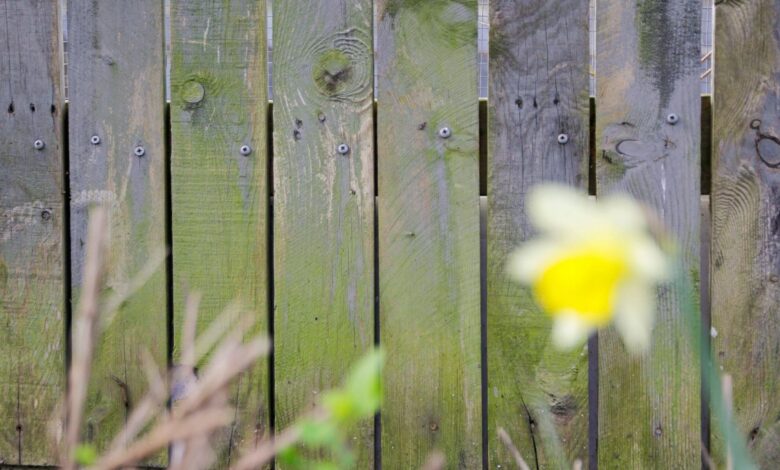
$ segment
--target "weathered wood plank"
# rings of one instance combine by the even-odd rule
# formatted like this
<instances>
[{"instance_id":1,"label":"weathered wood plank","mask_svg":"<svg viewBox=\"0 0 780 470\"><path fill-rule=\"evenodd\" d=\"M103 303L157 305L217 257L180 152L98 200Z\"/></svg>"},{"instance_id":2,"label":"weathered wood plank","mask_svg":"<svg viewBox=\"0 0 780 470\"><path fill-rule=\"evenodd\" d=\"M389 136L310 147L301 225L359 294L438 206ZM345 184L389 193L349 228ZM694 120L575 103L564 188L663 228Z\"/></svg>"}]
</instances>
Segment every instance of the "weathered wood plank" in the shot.
<instances>
[{"instance_id":1,"label":"weathered wood plank","mask_svg":"<svg viewBox=\"0 0 780 470\"><path fill-rule=\"evenodd\" d=\"M310 408L320 392L339 384L350 364L374 345L374 160L372 92L373 86L372 45L372 5L370 0L287 0L274 4L274 137L274 298L276 427L281 428L291 423L296 416ZM352 437L360 468L370 468L373 461L373 428L366 422Z\"/></svg>"},{"instance_id":2,"label":"weathered wood plank","mask_svg":"<svg viewBox=\"0 0 780 470\"><path fill-rule=\"evenodd\" d=\"M378 87L378 223L381 341L388 357L383 379L385 398L382 415L382 464L384 468L419 468L433 449L443 450L450 468L478 468L481 464L479 186L478 169L477 0L380 0L377 4L378 43L377 47Z\"/></svg>"},{"instance_id":3,"label":"weathered wood plank","mask_svg":"<svg viewBox=\"0 0 780 470\"><path fill-rule=\"evenodd\" d=\"M0 8L0 326L0 464L42 465L55 463L56 443L50 439L49 426L64 388L65 342L65 305L63 283L64 231L62 182L63 178L63 97L61 79L61 43L57 2L49 0L22 1L2 0ZM34 147L36 139L44 145L39 150ZM61 424L53 421L55 428Z\"/></svg>"},{"instance_id":4,"label":"weathered wood plank","mask_svg":"<svg viewBox=\"0 0 780 470\"><path fill-rule=\"evenodd\" d=\"M713 237L712 254L712 326L717 334L712 340L713 355L719 360L722 371L731 375L733 382L733 416L747 439L753 457L762 468L775 468L780 458L780 320L777 307L780 302L780 184L780 113L780 0L757 0L750 2L721 2L716 9L713 151L712 178ZM712 435L713 455L720 468L725 461L723 438L713 418Z\"/></svg>"},{"instance_id":5,"label":"weathered wood plank","mask_svg":"<svg viewBox=\"0 0 780 470\"><path fill-rule=\"evenodd\" d=\"M496 428L503 427L531 466L535 468L561 468L564 463L554 451L555 438L542 432L543 426L529 424L551 419L569 460L587 460L588 450L588 355L586 346L567 354L556 350L549 341L551 320L535 306L532 293L506 278L505 262L510 252L534 234L523 207L525 195L536 184L553 181L587 189L589 132L589 79L588 2L580 0L550 2L502 0L491 2L491 23L488 184L488 315L487 336L488 358L488 406L489 468L511 468L515 465L511 455L497 438Z\"/></svg>"},{"instance_id":6,"label":"weathered wood plank","mask_svg":"<svg viewBox=\"0 0 780 470\"><path fill-rule=\"evenodd\" d=\"M109 290L121 290L165 243L166 160L164 138L163 5L157 0L92 1L72 0L67 4L69 51L69 126L71 213L71 246L73 301L77 305L82 277L88 207L96 203L107 207L110 227L110 255L107 261L107 285ZM167 354L166 270L163 265L148 283L122 305L114 321L104 333L97 347L87 400L84 437L100 448L105 447L123 425L129 410L145 392L147 383L138 354L146 349L159 365L165 365ZM96 145L91 139L94 135L100 140Z\"/></svg>"},{"instance_id":7,"label":"weathered wood plank","mask_svg":"<svg viewBox=\"0 0 780 470\"><path fill-rule=\"evenodd\" d=\"M174 0L172 4L171 135L172 152L171 171L173 255L174 335L173 362L181 360L181 330L184 320L187 291L197 291L202 294L197 329L204 329L235 299L255 315L258 332L267 330L268 277L267 272L268 209L267 158L267 87L265 51L265 0ZM267 362L261 362L239 380L232 394L237 413L235 422L227 432L219 437L219 466L228 467L232 456L269 432Z\"/></svg>"},{"instance_id":8,"label":"weathered wood plank","mask_svg":"<svg viewBox=\"0 0 780 470\"><path fill-rule=\"evenodd\" d=\"M678 254L692 283L698 284L699 262L700 130L699 59L701 4L699 0L645 0L636 3L619 0L600 0L597 9L597 51L596 166L599 195L622 191L629 193L654 209L678 244ZM659 290L657 318L650 350L644 357L629 357L616 333L607 330L599 336L599 465L604 468L698 468L700 464L700 365L673 289L663 288ZM671 123L667 119L671 113L678 118Z\"/></svg>"}]
</instances>

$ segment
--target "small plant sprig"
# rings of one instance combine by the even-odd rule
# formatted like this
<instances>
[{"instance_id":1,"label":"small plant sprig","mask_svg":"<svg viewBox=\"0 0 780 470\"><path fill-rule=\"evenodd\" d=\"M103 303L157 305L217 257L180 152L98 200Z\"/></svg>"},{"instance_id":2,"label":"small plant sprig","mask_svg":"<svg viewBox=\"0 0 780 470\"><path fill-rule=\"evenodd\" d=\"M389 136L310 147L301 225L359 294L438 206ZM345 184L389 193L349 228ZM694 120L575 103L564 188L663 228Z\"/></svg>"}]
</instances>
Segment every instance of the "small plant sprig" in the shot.
<instances>
[{"instance_id":1,"label":"small plant sprig","mask_svg":"<svg viewBox=\"0 0 780 470\"><path fill-rule=\"evenodd\" d=\"M271 344L264 336L252 336L254 320L236 305L231 306L196 339L196 328L200 296L194 293L187 298L183 328L181 363L168 374L162 374L149 353L141 356L150 389L134 408L124 427L102 455L91 444L80 442L85 403L95 345L103 329L110 323L121 304L148 281L164 261L164 253L154 257L128 285L109 298L101 297L108 246L107 214L102 208L94 208L91 213L82 293L74 321L73 338L74 347L64 414L65 427L60 454L60 464L66 470L81 468L104 470L132 467L166 449L171 448L170 470L210 469L217 456L212 444L217 433L231 425L235 415L229 399L229 388L235 380L269 352ZM360 421L374 416L381 402L380 369L384 355L377 349L357 363L342 387L329 391L311 413L301 418L296 424L274 436L265 436L250 448L244 449L231 469L238 470L265 468L275 457L288 468L345 469L354 467L354 458L346 440L347 431ZM329 459L307 460L302 457L301 449L325 453ZM201 373L195 378L195 366L205 362ZM168 411L165 405L173 398L174 406Z\"/></svg>"}]
</instances>

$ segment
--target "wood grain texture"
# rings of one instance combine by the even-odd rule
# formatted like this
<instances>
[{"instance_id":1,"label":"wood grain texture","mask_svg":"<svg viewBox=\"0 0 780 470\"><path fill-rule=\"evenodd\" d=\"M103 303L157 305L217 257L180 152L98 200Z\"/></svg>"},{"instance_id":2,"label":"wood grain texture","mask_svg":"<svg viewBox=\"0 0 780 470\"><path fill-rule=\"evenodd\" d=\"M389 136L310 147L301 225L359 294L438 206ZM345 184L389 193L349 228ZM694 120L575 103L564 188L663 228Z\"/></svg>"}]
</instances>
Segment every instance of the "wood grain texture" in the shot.
<instances>
[{"instance_id":1,"label":"wood grain texture","mask_svg":"<svg viewBox=\"0 0 780 470\"><path fill-rule=\"evenodd\" d=\"M171 123L172 127L172 211L174 306L174 364L181 359L181 337L187 291L198 291L203 295L198 318L198 330L203 330L234 300L254 314L257 332L267 331L268 276L267 271L268 210L267 159L267 90L265 50L265 0L179 0L172 3ZM261 361L238 380L232 392L232 404L237 409L235 423L218 438L219 467L227 467L237 452L250 447L269 431L267 362Z\"/></svg>"},{"instance_id":2,"label":"wood grain texture","mask_svg":"<svg viewBox=\"0 0 780 470\"><path fill-rule=\"evenodd\" d=\"M108 292L122 290L154 254L165 247L166 158L164 140L163 5L157 0L92 1L72 0L67 4L69 51L69 122L72 285L74 305L78 303L83 268L88 208L97 204L106 206L109 218L110 244L106 283ZM146 284L121 306L113 322L103 334L96 349L84 420L84 439L103 449L122 427L130 409L144 394L147 386L139 355L145 349L160 366L166 365L167 349L166 270L163 265ZM101 139L97 146L90 142L95 134ZM134 154L137 147L145 149L142 157Z\"/></svg>"},{"instance_id":3,"label":"wood grain texture","mask_svg":"<svg viewBox=\"0 0 780 470\"><path fill-rule=\"evenodd\" d=\"M61 75L61 44L57 2L49 0L24 1L2 0L0 4L0 464L42 465L55 463L56 443L50 436L50 428L55 430L61 427L54 414L56 406L64 391L65 339L65 307L63 283L64 231L62 182L63 176L63 99ZM41 140L45 146L39 151L34 148L35 140Z\"/></svg>"},{"instance_id":4,"label":"wood grain texture","mask_svg":"<svg viewBox=\"0 0 780 470\"><path fill-rule=\"evenodd\" d=\"M310 408L322 391L340 384L350 365L374 345L374 164L372 86L372 5L370 0L287 0L274 4L274 138L274 267L275 299L274 314L276 425L280 430ZM349 436L358 458L357 468L370 468L373 461L373 426L367 421ZM344 154L337 150L341 144L349 147Z\"/></svg>"},{"instance_id":5,"label":"wood grain texture","mask_svg":"<svg viewBox=\"0 0 780 470\"><path fill-rule=\"evenodd\" d=\"M713 220L712 270L712 325L717 335L712 340L713 355L719 360L722 371L731 375L733 382L733 414L754 458L761 468L776 468L780 457L780 320L777 307L780 300L780 122L780 0L760 0L751 2L722 1L716 8L716 38L713 113L714 120L713 135L712 198ZM723 436L713 418L712 437L713 456L720 467L725 462Z\"/></svg>"},{"instance_id":6,"label":"wood grain texture","mask_svg":"<svg viewBox=\"0 0 780 470\"><path fill-rule=\"evenodd\" d=\"M589 116L588 2L579 0L551 2L502 0L491 2L491 23L488 184L488 323L487 330L488 366L488 406L489 468L513 468L513 458L497 437L496 428L504 428L527 461L533 468L563 468L565 462L555 450L558 441L543 424L553 423L569 461L588 459L588 383L588 355L586 346L570 353L562 353L553 347L550 340L551 321L535 304L532 294L506 277L505 262L511 251L534 235L524 208L525 195L534 185L552 181L586 189L588 172ZM569 138L567 144L560 144L557 139L563 133Z\"/></svg>"},{"instance_id":7,"label":"wood grain texture","mask_svg":"<svg viewBox=\"0 0 780 470\"><path fill-rule=\"evenodd\" d=\"M383 378L385 398L382 414L382 466L386 468L419 468L434 449L444 452L449 468L478 468L481 464L480 326L480 299L477 54L477 0L382 0L377 3L378 42L377 46L378 88L378 222L381 342L388 356ZM447 139L438 134L445 126L452 131Z\"/></svg>"},{"instance_id":8,"label":"wood grain texture","mask_svg":"<svg viewBox=\"0 0 780 470\"><path fill-rule=\"evenodd\" d=\"M600 0L597 9L597 54L596 163L598 195L625 191L655 210L668 231L677 241L677 251L692 284L699 285L700 116L699 63L701 2L697 0L643 0L635 3L618 0ZM609 330L599 335L599 466L603 468L698 468L700 464L700 365L677 299L670 288L662 287L659 291L657 316L650 351L643 357L629 357L616 332ZM674 125L667 123L667 115L675 113L680 120Z\"/></svg>"}]
</instances>

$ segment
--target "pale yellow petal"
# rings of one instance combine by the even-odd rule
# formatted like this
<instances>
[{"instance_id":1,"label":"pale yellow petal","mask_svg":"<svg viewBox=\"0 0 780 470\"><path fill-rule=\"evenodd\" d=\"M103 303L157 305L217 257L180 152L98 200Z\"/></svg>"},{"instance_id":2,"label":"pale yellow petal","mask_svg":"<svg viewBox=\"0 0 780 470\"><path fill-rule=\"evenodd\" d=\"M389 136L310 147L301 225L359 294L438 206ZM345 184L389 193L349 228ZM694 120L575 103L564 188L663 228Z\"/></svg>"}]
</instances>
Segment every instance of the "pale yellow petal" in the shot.
<instances>
[{"instance_id":1,"label":"pale yellow petal","mask_svg":"<svg viewBox=\"0 0 780 470\"><path fill-rule=\"evenodd\" d=\"M552 241L539 239L526 242L510 254L506 265L507 273L512 279L520 283L529 284L533 282L542 272L558 255L561 250L560 245Z\"/></svg>"},{"instance_id":2,"label":"pale yellow petal","mask_svg":"<svg viewBox=\"0 0 780 470\"><path fill-rule=\"evenodd\" d=\"M627 234L640 232L645 230L647 225L645 214L641 205L636 201L625 195L618 194L609 196L599 200L602 213L609 224L622 233Z\"/></svg>"},{"instance_id":3,"label":"pale yellow petal","mask_svg":"<svg viewBox=\"0 0 780 470\"><path fill-rule=\"evenodd\" d=\"M596 204L579 191L573 188L556 184L548 184L534 187L528 195L526 203L526 210L534 227L541 231L560 236L569 237L576 236L593 225L598 224L599 216Z\"/></svg>"},{"instance_id":4,"label":"pale yellow petal","mask_svg":"<svg viewBox=\"0 0 780 470\"><path fill-rule=\"evenodd\" d=\"M638 275L654 281L662 281L668 279L670 275L670 269L668 257L655 241L648 235L643 235L629 241L629 250L628 254L633 271Z\"/></svg>"},{"instance_id":5,"label":"pale yellow petal","mask_svg":"<svg viewBox=\"0 0 780 470\"><path fill-rule=\"evenodd\" d=\"M655 316L657 291L654 284L638 279L634 279L624 283L620 290L614 318L614 324L627 350L633 353L640 353L646 351L650 345Z\"/></svg>"},{"instance_id":6,"label":"pale yellow petal","mask_svg":"<svg viewBox=\"0 0 780 470\"><path fill-rule=\"evenodd\" d=\"M555 315L552 330L552 342L555 347L562 350L570 350L583 344L589 336L596 328L590 324L581 316L574 312L563 312Z\"/></svg>"}]
</instances>

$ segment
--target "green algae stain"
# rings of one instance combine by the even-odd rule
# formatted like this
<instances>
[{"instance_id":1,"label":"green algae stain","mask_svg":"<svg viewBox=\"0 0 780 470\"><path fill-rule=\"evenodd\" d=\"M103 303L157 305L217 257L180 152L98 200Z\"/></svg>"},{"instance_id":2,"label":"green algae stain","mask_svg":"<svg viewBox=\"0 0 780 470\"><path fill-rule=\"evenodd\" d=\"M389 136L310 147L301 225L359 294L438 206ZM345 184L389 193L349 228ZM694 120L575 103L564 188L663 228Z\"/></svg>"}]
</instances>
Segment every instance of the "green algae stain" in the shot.
<instances>
[{"instance_id":1,"label":"green algae stain","mask_svg":"<svg viewBox=\"0 0 780 470\"><path fill-rule=\"evenodd\" d=\"M638 55L641 67L649 77L660 94L662 108L668 106L677 81L682 76L696 72L698 65L700 21L700 6L695 2L669 2L665 0L638 0L637 5L636 27L638 38Z\"/></svg>"}]
</instances>

